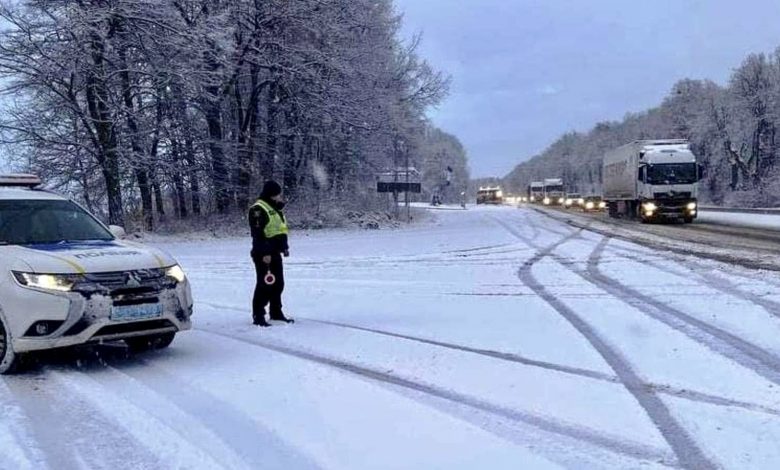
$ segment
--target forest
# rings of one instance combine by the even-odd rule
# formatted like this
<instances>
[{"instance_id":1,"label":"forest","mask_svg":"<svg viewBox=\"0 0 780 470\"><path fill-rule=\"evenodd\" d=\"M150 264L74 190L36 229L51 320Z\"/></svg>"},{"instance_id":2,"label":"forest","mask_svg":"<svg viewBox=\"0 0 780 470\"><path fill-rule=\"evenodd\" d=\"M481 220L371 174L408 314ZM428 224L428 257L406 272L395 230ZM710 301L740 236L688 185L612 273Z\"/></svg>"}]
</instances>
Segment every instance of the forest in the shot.
<instances>
[{"instance_id":1,"label":"forest","mask_svg":"<svg viewBox=\"0 0 780 470\"><path fill-rule=\"evenodd\" d=\"M264 181L272 178L282 182L291 207L360 209L383 208L388 198L376 193L376 174L408 164L422 170L427 198L442 178L442 168L452 167L452 187L466 187L469 178L465 151L456 138L435 128L426 118L426 112L446 98L451 80L447 74L433 69L418 53L420 37L401 37L402 18L391 0L24 0L1 3L0 42L0 141L16 169L41 175L51 189L68 194L109 223L140 230L153 230L164 220L243 215Z\"/></svg>"}]
</instances>

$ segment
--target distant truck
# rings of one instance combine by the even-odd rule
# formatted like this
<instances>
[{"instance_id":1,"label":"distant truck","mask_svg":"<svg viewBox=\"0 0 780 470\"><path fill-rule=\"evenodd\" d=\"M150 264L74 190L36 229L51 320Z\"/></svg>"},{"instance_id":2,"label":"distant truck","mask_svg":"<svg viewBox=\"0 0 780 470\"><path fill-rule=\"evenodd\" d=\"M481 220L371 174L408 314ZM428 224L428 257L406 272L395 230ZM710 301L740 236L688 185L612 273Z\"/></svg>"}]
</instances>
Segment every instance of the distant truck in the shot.
<instances>
[{"instance_id":1,"label":"distant truck","mask_svg":"<svg viewBox=\"0 0 780 470\"><path fill-rule=\"evenodd\" d=\"M565 199L563 180L559 178L544 179L544 192L543 205L564 205Z\"/></svg>"},{"instance_id":2,"label":"distant truck","mask_svg":"<svg viewBox=\"0 0 780 470\"><path fill-rule=\"evenodd\" d=\"M477 204L503 204L504 198L502 190L498 187L480 187L477 193Z\"/></svg>"},{"instance_id":3,"label":"distant truck","mask_svg":"<svg viewBox=\"0 0 780 470\"><path fill-rule=\"evenodd\" d=\"M697 216L698 183L701 178L702 170L690 148L690 143L685 140L639 140L614 149L605 155L603 161L603 199L606 203L611 217L621 217L637 218L643 222L661 219L681 219L686 223L691 223Z\"/></svg>"},{"instance_id":4,"label":"distant truck","mask_svg":"<svg viewBox=\"0 0 780 470\"><path fill-rule=\"evenodd\" d=\"M534 203L538 203L543 201L544 195L544 182L540 181L531 182L528 189L528 194L529 202Z\"/></svg>"}]
</instances>

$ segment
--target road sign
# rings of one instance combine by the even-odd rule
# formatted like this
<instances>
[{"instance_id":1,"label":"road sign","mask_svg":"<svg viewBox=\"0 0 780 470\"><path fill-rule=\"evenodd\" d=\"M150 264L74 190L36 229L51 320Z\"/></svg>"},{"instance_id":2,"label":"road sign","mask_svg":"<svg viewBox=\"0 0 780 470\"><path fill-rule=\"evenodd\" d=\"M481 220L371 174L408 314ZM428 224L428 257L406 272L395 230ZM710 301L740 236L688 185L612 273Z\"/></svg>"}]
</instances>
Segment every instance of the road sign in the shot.
<instances>
[{"instance_id":1,"label":"road sign","mask_svg":"<svg viewBox=\"0 0 780 470\"><path fill-rule=\"evenodd\" d=\"M420 172L415 167L401 168L380 173L377 176L377 191L381 193L399 193L403 192L418 193L422 192L422 180Z\"/></svg>"},{"instance_id":2,"label":"road sign","mask_svg":"<svg viewBox=\"0 0 780 470\"><path fill-rule=\"evenodd\" d=\"M391 193L396 192L400 193L403 192L418 193L422 193L421 187L422 187L421 183L392 182L386 182L379 181L377 184L377 191L380 193Z\"/></svg>"}]
</instances>

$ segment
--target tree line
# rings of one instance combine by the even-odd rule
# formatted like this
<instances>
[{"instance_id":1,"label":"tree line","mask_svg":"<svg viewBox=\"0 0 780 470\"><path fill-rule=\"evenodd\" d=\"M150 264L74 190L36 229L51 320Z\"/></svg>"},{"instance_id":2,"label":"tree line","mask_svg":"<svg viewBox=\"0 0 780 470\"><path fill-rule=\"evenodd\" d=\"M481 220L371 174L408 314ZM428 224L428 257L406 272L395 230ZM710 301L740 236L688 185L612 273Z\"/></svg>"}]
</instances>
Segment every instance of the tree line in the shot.
<instances>
[{"instance_id":1,"label":"tree line","mask_svg":"<svg viewBox=\"0 0 780 470\"><path fill-rule=\"evenodd\" d=\"M519 165L503 179L504 184L515 191L523 191L531 181L555 177L562 177L571 191L585 194L600 193L602 180L602 156L610 149L637 139L683 138L690 141L694 153L705 168L701 198L709 203L736 206L780 206L780 167L778 163L778 130L780 126L780 48L774 54L751 54L734 71L725 86L709 80L684 79L678 82L659 106L641 113L629 114L621 122L602 122L586 133L570 132L562 136L541 154Z\"/></svg>"},{"instance_id":2,"label":"tree line","mask_svg":"<svg viewBox=\"0 0 780 470\"><path fill-rule=\"evenodd\" d=\"M441 102L448 92L449 78L418 56L419 36L405 42L399 36L402 20L391 0L21 0L0 5L0 84L3 94L0 137L18 166L42 175L51 186L71 194L115 225L138 219L148 231L162 217L187 217L246 210L265 179L281 180L291 203L302 205L327 200L337 205L359 194L363 200L374 197L371 185L377 172L404 164L408 152L414 165L430 168L441 143L436 130L425 119L425 111ZM450 141L449 148L462 173L466 171L465 155Z\"/></svg>"}]
</instances>

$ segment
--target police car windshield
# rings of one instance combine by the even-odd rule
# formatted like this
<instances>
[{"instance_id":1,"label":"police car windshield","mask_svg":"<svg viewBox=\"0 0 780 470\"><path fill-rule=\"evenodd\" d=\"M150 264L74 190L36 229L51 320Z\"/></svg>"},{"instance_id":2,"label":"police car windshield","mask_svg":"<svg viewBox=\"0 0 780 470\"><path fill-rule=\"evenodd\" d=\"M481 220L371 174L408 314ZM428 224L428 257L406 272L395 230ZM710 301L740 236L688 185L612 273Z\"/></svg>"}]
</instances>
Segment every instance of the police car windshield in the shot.
<instances>
[{"instance_id":1,"label":"police car windshield","mask_svg":"<svg viewBox=\"0 0 780 470\"><path fill-rule=\"evenodd\" d=\"M23 245L58 243L64 241L113 240L113 236L96 220L77 205L69 201L63 200L0 200L0 244Z\"/></svg>"}]
</instances>

